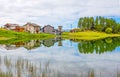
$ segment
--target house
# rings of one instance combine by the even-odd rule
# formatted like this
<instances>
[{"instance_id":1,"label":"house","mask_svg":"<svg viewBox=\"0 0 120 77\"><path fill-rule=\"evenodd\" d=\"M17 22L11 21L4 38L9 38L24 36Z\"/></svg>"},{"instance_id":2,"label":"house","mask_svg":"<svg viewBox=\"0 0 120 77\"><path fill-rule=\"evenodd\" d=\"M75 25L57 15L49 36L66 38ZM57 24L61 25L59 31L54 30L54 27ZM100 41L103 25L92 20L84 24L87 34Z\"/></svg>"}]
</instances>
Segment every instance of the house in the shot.
<instances>
[{"instance_id":1,"label":"house","mask_svg":"<svg viewBox=\"0 0 120 77\"><path fill-rule=\"evenodd\" d=\"M40 33L40 31L41 27L38 25L34 23L28 23L24 25L24 26L26 32L35 33Z\"/></svg>"},{"instance_id":2,"label":"house","mask_svg":"<svg viewBox=\"0 0 120 77\"><path fill-rule=\"evenodd\" d=\"M55 30L54 27L51 26L51 25L47 25L43 27L42 30L45 34L46 33L54 34Z\"/></svg>"},{"instance_id":3,"label":"house","mask_svg":"<svg viewBox=\"0 0 120 77\"><path fill-rule=\"evenodd\" d=\"M47 25L42 28L42 32L47 33L54 34L58 35L57 34L61 35L62 31L62 26L58 26L58 29L53 29L55 28L50 25Z\"/></svg>"},{"instance_id":4,"label":"house","mask_svg":"<svg viewBox=\"0 0 120 77\"><path fill-rule=\"evenodd\" d=\"M24 27L20 26L16 26L15 31L18 32L24 32Z\"/></svg>"},{"instance_id":5,"label":"house","mask_svg":"<svg viewBox=\"0 0 120 77\"><path fill-rule=\"evenodd\" d=\"M18 27L19 25L18 24L14 24L8 23L4 25L4 28L8 30L15 30L17 25Z\"/></svg>"},{"instance_id":6,"label":"house","mask_svg":"<svg viewBox=\"0 0 120 77\"><path fill-rule=\"evenodd\" d=\"M71 29L70 32L72 33L81 32L82 30L78 28L73 28L75 29Z\"/></svg>"},{"instance_id":7,"label":"house","mask_svg":"<svg viewBox=\"0 0 120 77\"><path fill-rule=\"evenodd\" d=\"M24 28L23 27L18 25L19 24L14 24L8 23L4 25L4 28L8 30L12 30L18 32L23 32L24 30Z\"/></svg>"}]
</instances>

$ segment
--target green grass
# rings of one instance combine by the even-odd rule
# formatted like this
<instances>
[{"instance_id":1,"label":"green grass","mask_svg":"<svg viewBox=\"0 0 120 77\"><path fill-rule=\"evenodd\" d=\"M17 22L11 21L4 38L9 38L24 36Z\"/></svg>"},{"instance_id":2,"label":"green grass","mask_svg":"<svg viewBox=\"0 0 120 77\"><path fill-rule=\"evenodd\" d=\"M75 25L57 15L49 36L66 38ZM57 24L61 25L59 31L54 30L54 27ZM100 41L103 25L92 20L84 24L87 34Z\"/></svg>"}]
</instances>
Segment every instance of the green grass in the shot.
<instances>
[{"instance_id":1,"label":"green grass","mask_svg":"<svg viewBox=\"0 0 120 77\"><path fill-rule=\"evenodd\" d=\"M33 34L25 32L16 32L9 30L0 30L0 37L14 38L38 38L51 37L55 37L53 36L55 35L42 33L38 34Z\"/></svg>"},{"instance_id":2,"label":"green grass","mask_svg":"<svg viewBox=\"0 0 120 77\"><path fill-rule=\"evenodd\" d=\"M41 34L33 34L25 32L16 32L8 30L0 30L0 43L10 43L22 41L26 41L34 39L38 39L42 40L46 39L53 38L56 36L52 34L39 33Z\"/></svg>"},{"instance_id":3,"label":"green grass","mask_svg":"<svg viewBox=\"0 0 120 77\"><path fill-rule=\"evenodd\" d=\"M87 31L83 32L78 32L74 33L66 32L63 33L62 37L66 39L74 39L87 40L92 40L101 39L109 37L119 37L120 35L120 34L108 34L101 32L90 31Z\"/></svg>"},{"instance_id":4,"label":"green grass","mask_svg":"<svg viewBox=\"0 0 120 77\"><path fill-rule=\"evenodd\" d=\"M0 40L9 40L11 38L4 37L0 37Z\"/></svg>"},{"instance_id":5,"label":"green grass","mask_svg":"<svg viewBox=\"0 0 120 77\"><path fill-rule=\"evenodd\" d=\"M4 30L0 29L0 42L5 42L3 43L10 42L11 43L12 42L27 41L27 40L38 39L42 40L45 39L53 38L56 36L52 34L39 33L41 34L33 34L25 32L16 32L8 30ZM63 32L62 37L65 39L72 39L87 40L92 40L101 39L109 37L116 37L120 36L120 34L108 34L101 32L90 31L87 31L83 32L79 32L73 33L67 32Z\"/></svg>"}]
</instances>

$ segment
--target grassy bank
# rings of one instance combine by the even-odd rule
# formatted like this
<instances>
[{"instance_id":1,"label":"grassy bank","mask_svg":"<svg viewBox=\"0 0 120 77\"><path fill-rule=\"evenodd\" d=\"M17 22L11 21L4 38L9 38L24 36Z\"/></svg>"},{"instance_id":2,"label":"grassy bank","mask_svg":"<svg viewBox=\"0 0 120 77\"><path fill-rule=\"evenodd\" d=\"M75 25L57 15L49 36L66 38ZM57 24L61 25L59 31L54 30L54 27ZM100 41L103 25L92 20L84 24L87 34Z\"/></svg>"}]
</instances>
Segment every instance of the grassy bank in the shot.
<instances>
[{"instance_id":1,"label":"grassy bank","mask_svg":"<svg viewBox=\"0 0 120 77\"><path fill-rule=\"evenodd\" d=\"M74 33L66 32L63 33L62 37L66 39L73 39L86 40L92 40L101 39L109 37L119 37L120 35L120 34L108 34L101 32L87 31L83 32L78 32Z\"/></svg>"},{"instance_id":2,"label":"grassy bank","mask_svg":"<svg viewBox=\"0 0 120 77\"><path fill-rule=\"evenodd\" d=\"M55 35L42 33L38 34L33 34L25 32L16 32L8 30L0 30L0 40L6 40L14 38L15 40L15 38L20 39L44 39L53 38L54 36Z\"/></svg>"},{"instance_id":3,"label":"grassy bank","mask_svg":"<svg viewBox=\"0 0 120 77\"><path fill-rule=\"evenodd\" d=\"M11 38L4 37L0 37L0 40L9 40Z\"/></svg>"}]
</instances>

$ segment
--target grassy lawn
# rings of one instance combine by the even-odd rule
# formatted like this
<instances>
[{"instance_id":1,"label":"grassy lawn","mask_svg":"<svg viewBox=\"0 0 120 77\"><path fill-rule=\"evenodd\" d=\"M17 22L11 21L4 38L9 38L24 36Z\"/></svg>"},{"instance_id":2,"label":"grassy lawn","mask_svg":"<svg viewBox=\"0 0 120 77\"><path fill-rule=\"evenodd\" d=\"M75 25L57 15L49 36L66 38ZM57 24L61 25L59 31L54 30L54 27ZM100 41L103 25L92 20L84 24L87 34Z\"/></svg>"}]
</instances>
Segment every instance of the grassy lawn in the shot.
<instances>
[{"instance_id":1,"label":"grassy lawn","mask_svg":"<svg viewBox=\"0 0 120 77\"><path fill-rule=\"evenodd\" d=\"M33 34L25 32L16 32L8 30L0 30L0 40L4 40L13 38L24 39L43 39L52 38L56 36L52 34L41 33L39 34Z\"/></svg>"},{"instance_id":2,"label":"grassy lawn","mask_svg":"<svg viewBox=\"0 0 120 77\"><path fill-rule=\"evenodd\" d=\"M119 37L120 35L120 34L108 34L101 32L87 31L83 32L78 32L74 33L66 32L63 33L62 37L66 39L73 39L86 40L93 40L105 38L110 37Z\"/></svg>"},{"instance_id":3,"label":"grassy lawn","mask_svg":"<svg viewBox=\"0 0 120 77\"><path fill-rule=\"evenodd\" d=\"M3 37L0 37L0 40L8 40L12 38Z\"/></svg>"},{"instance_id":4,"label":"grassy lawn","mask_svg":"<svg viewBox=\"0 0 120 77\"><path fill-rule=\"evenodd\" d=\"M52 34L39 33L41 34L33 34L25 32L16 32L8 30L0 30L0 38L1 42L3 40L16 41L25 40L38 39L42 39L40 40L46 39L53 38L56 36ZM119 37L120 35L120 34L108 34L101 32L90 31L87 31L83 32L78 32L74 33L66 32L63 33L62 36L64 39L71 39L86 40L94 40L101 39L109 37ZM9 40L12 39L14 40Z\"/></svg>"}]
</instances>

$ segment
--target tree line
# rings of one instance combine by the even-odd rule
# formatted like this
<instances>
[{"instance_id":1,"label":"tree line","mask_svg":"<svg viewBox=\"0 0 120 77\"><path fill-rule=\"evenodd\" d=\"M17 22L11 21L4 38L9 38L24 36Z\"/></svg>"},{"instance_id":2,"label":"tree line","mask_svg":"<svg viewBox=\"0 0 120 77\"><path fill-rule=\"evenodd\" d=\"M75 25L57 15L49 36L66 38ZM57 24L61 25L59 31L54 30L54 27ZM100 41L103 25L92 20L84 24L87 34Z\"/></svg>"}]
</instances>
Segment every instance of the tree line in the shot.
<instances>
[{"instance_id":1,"label":"tree line","mask_svg":"<svg viewBox=\"0 0 120 77\"><path fill-rule=\"evenodd\" d=\"M104 32L113 33L120 33L120 23L117 23L114 19L110 18L106 18L101 16L96 16L98 17L83 17L79 19L78 24L78 28L82 29L83 31L88 30L92 30Z\"/></svg>"}]
</instances>

